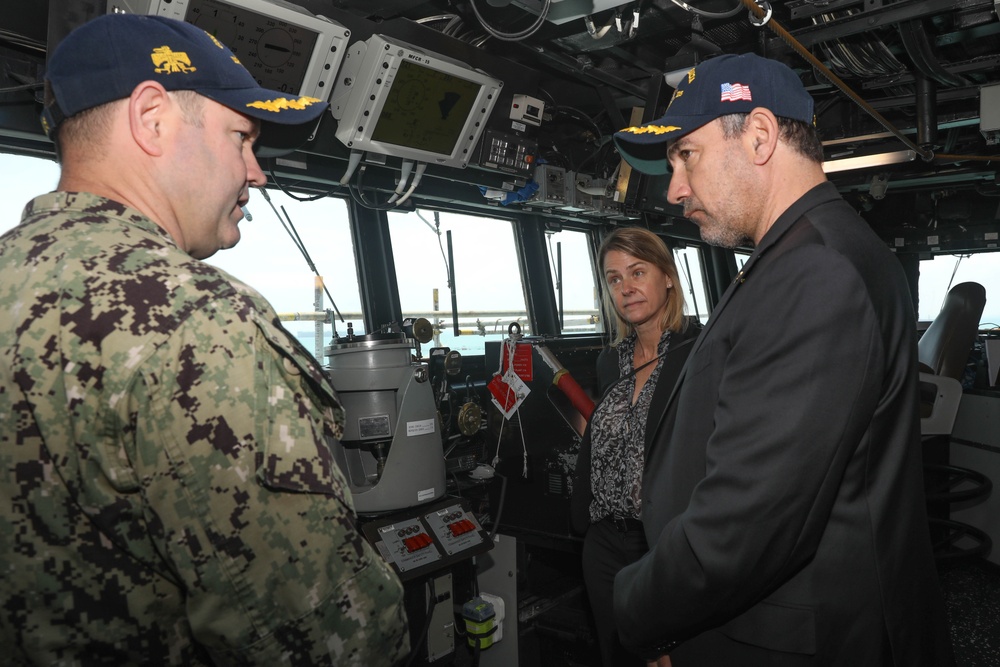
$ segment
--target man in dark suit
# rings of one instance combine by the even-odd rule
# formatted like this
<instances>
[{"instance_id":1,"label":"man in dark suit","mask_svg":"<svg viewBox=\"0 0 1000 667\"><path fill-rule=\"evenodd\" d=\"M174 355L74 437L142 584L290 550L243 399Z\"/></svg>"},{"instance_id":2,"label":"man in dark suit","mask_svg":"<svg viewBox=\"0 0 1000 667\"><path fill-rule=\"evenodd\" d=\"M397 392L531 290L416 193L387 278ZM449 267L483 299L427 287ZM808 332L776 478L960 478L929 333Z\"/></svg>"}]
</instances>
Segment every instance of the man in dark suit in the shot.
<instances>
[{"instance_id":1,"label":"man in dark suit","mask_svg":"<svg viewBox=\"0 0 1000 667\"><path fill-rule=\"evenodd\" d=\"M698 225L705 240L728 248L752 244L755 250L721 300L694 347L660 421L644 473L642 517L651 552L616 576L615 612L622 643L659 664L738 667L759 665L932 666L953 665L944 610L931 552L921 475L914 315L905 277L895 258L824 177L821 148L813 126L813 102L793 71L780 63L751 55L716 57L700 64L681 82L663 119L615 134L618 151L639 171L663 174L673 168L667 197Z\"/></svg>"}]
</instances>

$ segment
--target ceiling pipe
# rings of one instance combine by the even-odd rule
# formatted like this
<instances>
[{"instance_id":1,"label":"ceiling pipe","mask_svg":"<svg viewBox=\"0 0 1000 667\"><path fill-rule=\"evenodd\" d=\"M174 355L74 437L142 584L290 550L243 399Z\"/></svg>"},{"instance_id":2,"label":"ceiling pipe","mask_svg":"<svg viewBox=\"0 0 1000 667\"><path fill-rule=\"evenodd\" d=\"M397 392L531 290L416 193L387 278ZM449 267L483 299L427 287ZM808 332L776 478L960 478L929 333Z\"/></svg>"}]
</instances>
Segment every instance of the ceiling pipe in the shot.
<instances>
[{"instance_id":1,"label":"ceiling pipe","mask_svg":"<svg viewBox=\"0 0 1000 667\"><path fill-rule=\"evenodd\" d=\"M917 144L932 151L936 147L937 139L937 82L919 71L915 76L916 84L916 110Z\"/></svg>"}]
</instances>

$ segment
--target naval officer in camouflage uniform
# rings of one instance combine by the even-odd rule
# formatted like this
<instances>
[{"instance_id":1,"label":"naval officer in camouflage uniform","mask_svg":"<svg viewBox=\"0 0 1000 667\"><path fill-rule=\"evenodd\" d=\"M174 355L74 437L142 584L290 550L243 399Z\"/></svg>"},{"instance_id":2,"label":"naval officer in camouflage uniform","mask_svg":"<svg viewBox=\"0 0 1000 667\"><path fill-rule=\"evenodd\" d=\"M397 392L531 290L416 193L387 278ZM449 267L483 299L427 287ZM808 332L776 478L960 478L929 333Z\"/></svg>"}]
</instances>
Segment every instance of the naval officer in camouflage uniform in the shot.
<instances>
[{"instance_id":1,"label":"naval officer in camouflage uniform","mask_svg":"<svg viewBox=\"0 0 1000 667\"><path fill-rule=\"evenodd\" d=\"M235 243L249 187L266 183L252 149L261 127L265 142L270 123L300 124L317 120L326 104L262 89L224 46L194 26L160 18L113 15L83 25L63 41L48 63L45 123L61 154L62 172L58 190L29 202L20 225L0 239L0 645L4 665L391 665L407 655L408 642L401 583L358 533L347 483L331 456L330 444L341 432L343 413L335 393L304 349L281 327L272 308L258 293L222 271L197 260Z\"/></svg>"}]
</instances>

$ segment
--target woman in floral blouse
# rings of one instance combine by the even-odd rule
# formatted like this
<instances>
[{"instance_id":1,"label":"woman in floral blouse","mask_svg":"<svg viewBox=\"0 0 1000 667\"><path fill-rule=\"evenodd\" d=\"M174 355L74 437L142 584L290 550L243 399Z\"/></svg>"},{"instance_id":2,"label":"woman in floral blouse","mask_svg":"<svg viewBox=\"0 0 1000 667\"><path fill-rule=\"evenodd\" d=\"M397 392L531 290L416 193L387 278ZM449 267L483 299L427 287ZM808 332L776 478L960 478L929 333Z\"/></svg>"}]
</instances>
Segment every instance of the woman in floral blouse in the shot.
<instances>
[{"instance_id":1,"label":"woman in floral blouse","mask_svg":"<svg viewBox=\"0 0 1000 667\"><path fill-rule=\"evenodd\" d=\"M602 397L593 414L581 448L574 485L573 520L575 530L584 534L583 573L605 667L623 667L646 664L640 658L627 653L619 643L612 614L613 578L622 567L640 558L648 549L641 522L642 497L641 486L646 447L647 422L660 419L663 408L700 326L685 319L683 298L678 289L678 274L671 252L656 234L641 227L616 228L602 243L598 255L604 281L603 299L606 313L613 313L612 344L598 357L597 374Z\"/></svg>"}]
</instances>

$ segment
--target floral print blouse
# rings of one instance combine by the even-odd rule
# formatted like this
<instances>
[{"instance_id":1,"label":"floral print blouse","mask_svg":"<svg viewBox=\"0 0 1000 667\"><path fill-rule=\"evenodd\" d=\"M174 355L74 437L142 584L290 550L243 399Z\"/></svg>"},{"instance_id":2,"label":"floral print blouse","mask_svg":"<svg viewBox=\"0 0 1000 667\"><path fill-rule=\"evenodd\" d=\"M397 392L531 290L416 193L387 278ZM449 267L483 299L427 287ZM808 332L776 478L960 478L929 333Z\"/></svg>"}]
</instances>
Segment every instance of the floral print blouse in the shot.
<instances>
[{"instance_id":1,"label":"floral print blouse","mask_svg":"<svg viewBox=\"0 0 1000 667\"><path fill-rule=\"evenodd\" d=\"M670 340L670 331L665 331L661 336L657 350L659 357L652 373L633 404L636 378L633 369L636 337L634 333L618 345L620 380L611 386L593 413L591 424L592 460L591 477L593 500L590 507L591 522L597 522L608 516L639 519L641 512L641 482L644 463L644 442L648 410Z\"/></svg>"}]
</instances>

